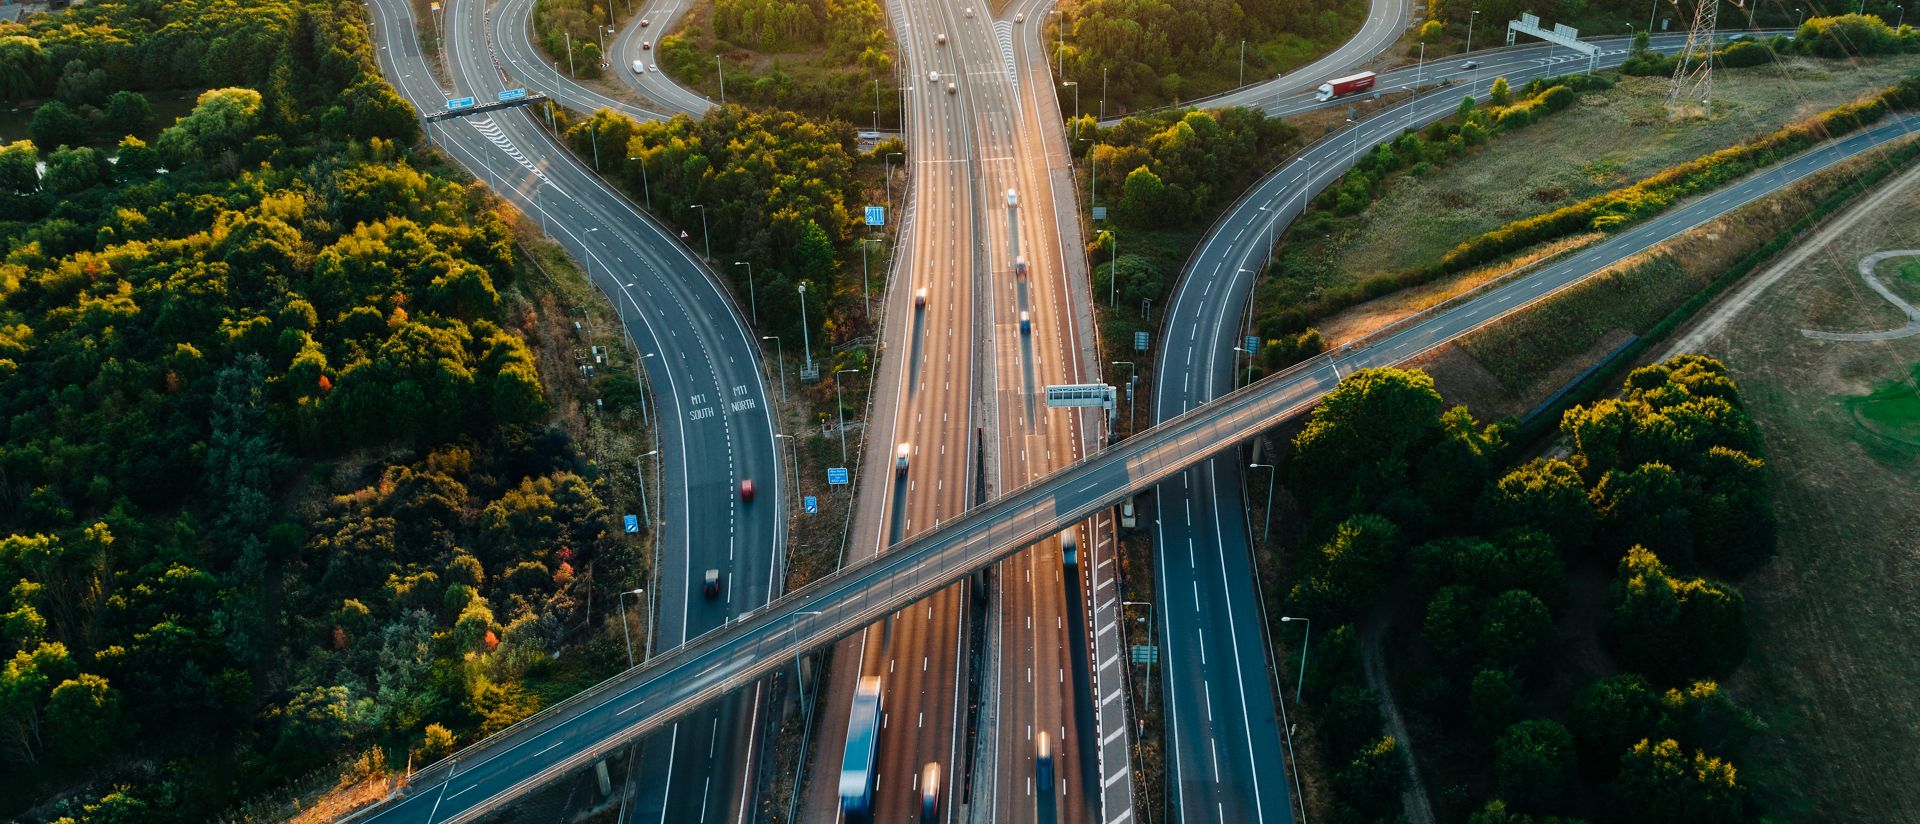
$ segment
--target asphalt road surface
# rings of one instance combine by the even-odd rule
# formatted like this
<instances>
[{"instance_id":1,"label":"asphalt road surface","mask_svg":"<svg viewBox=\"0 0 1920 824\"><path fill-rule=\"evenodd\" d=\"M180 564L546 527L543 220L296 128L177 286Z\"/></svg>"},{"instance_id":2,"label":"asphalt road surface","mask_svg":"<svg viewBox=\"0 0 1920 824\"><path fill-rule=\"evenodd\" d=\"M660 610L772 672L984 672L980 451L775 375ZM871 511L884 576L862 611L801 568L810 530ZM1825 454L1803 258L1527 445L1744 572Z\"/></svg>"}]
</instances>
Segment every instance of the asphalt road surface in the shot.
<instances>
[{"instance_id":1,"label":"asphalt road surface","mask_svg":"<svg viewBox=\"0 0 1920 824\"><path fill-rule=\"evenodd\" d=\"M715 103L711 100L680 85L659 70L657 50L659 39L672 31L680 19L694 5L694 0L649 0L618 34L611 49L612 71L624 85L676 112L683 112L697 118ZM642 61L648 69L643 73L632 72L633 61ZM509 2L531 4L531 0L509 0Z\"/></svg>"},{"instance_id":2,"label":"asphalt road surface","mask_svg":"<svg viewBox=\"0 0 1920 824\"><path fill-rule=\"evenodd\" d=\"M659 566L655 598L629 598L636 646L644 649L642 609L656 609L656 649L671 647L763 602L776 591L785 531L786 484L781 481L760 353L738 310L687 248L583 169L532 120L533 109L522 108L432 124L434 142L540 223L587 268L599 289L613 299L648 368L645 375L658 403L660 454L647 462L649 489L659 495ZM427 69L404 1L381 0L371 5L382 67L398 89L423 112L443 109L445 98L470 95L489 100L506 86L495 66L485 9L478 0L452 0L444 13L446 57L455 88L440 89ZM709 771L704 757L718 740L748 751L761 694L758 687L682 722L677 734L650 742L651 763L695 777L679 783L649 782L661 812L671 808L708 821L743 810L750 780L735 757ZM724 571L722 597L709 601L698 594L701 574L710 567ZM753 503L740 501L738 483L751 477L761 490Z\"/></svg>"},{"instance_id":3,"label":"asphalt road surface","mask_svg":"<svg viewBox=\"0 0 1920 824\"><path fill-rule=\"evenodd\" d=\"M1262 608L1245 517L1245 463L1237 452L1196 465L1156 490L1156 592L1169 751L1169 796L1183 820L1292 821L1287 784L1254 777L1286 775L1276 714L1277 698L1265 634L1270 623ZM1244 375L1247 295L1254 274L1264 267L1277 228L1298 216L1305 202L1351 167L1357 156L1411 125L1419 127L1452 114L1462 94L1482 95L1497 76L1517 86L1536 78L1585 69L1585 58L1568 49L1527 46L1473 53L1478 69L1466 69L1467 57L1448 58L1383 76L1378 89L1393 90L1423 79L1423 89L1445 80L1453 85L1377 113L1313 145L1254 186L1207 234L1178 284L1163 324L1153 398L1153 419L1160 422L1203 405L1237 386L1236 375ZM1288 114L1350 101L1318 102L1310 93L1264 97L1270 114ZM1602 69L1620 64L1629 38L1600 40ZM1655 38L1654 47L1670 51L1684 43L1684 36Z\"/></svg>"},{"instance_id":4,"label":"asphalt road surface","mask_svg":"<svg viewBox=\"0 0 1920 824\"><path fill-rule=\"evenodd\" d=\"M902 0L891 0L887 12L897 25L900 62L913 88L904 95L912 173L902 212L889 216L902 226L894 269L883 301L882 353L872 383L867 448L857 472L856 502L845 562L875 558L893 544L956 518L976 501L978 428L985 424L985 406L974 401L990 378L973 358L987 263L979 254L976 230L975 129L965 98L944 93L944 82L925 79L929 72L952 73L935 33L951 27L960 10L920 2L910 11ZM964 728L969 664L965 656L970 626L981 617L968 585L960 584L895 613L840 645L832 657L832 673L816 707L800 821L837 821L842 817L838 786L853 688L861 675L882 678L883 712L874 773L874 820L901 821L918 817L921 771L928 762L940 764L944 815L951 819L959 791L968 784L960 730ZM909 449L907 472L897 471L894 449L904 443ZM916 306L915 295L924 292L924 306Z\"/></svg>"},{"instance_id":5,"label":"asphalt road surface","mask_svg":"<svg viewBox=\"0 0 1920 824\"><path fill-rule=\"evenodd\" d=\"M1307 408L1351 369L1402 363L1568 286L1612 264L1870 148L1911 136L1920 119L1905 115L1779 164L1566 258L1385 332L1376 338L1264 379L930 530L926 530L878 557L858 562L743 619L699 638L441 762L422 768L407 788L361 818L378 821L467 821L553 776L590 762L633 737L666 725L784 665L796 648L811 650L856 632L945 588L963 576L1038 540L1046 539L1123 496L1175 477L1183 468ZM387 20L405 21L405 7L397 2L379 2L383 66L419 64L404 26L396 42ZM426 74L402 69L393 73L411 98L431 100L417 91ZM459 156L464 137L448 137L450 148ZM471 152L462 158L479 166L481 155ZM578 182L561 176L558 187Z\"/></svg>"},{"instance_id":6,"label":"asphalt road surface","mask_svg":"<svg viewBox=\"0 0 1920 824\"><path fill-rule=\"evenodd\" d=\"M753 695L731 699L713 711L677 726L672 735L653 736L641 743L634 773L641 777L625 817L631 822L700 821L745 821L752 810L757 749L765 736L764 694L757 689ZM576 111L617 110L643 120L663 119L662 114L590 89L545 60L531 41L533 0L503 0L486 22L501 68L510 78L533 85ZM760 605L783 582L771 577L766 587L722 588L726 597L719 608L687 608L685 589L669 591L661 602L663 610L682 609L687 618L681 629L664 624L655 648L670 648ZM687 568L697 578L705 568L744 575L777 574L778 565L761 564L758 555L742 565L730 545L695 544ZM697 116L712 104L671 84L663 75L650 72L644 77L658 81L650 96L672 112ZM627 62L616 60L608 70L610 76L636 80ZM626 34L663 31L636 23L649 17L651 10L634 19ZM623 42L639 53L639 41L622 37L615 45ZM611 153L625 147L602 147Z\"/></svg>"},{"instance_id":7,"label":"asphalt road surface","mask_svg":"<svg viewBox=\"0 0 1920 824\"><path fill-rule=\"evenodd\" d=\"M1367 18L1358 32L1337 48L1307 65L1272 78L1223 93L1181 103L1180 108L1195 107L1204 109L1240 106L1258 106L1264 101L1315 88L1327 79L1345 75L1372 61L1395 44L1411 23L1412 3L1407 0L1370 0ZM1109 120L1101 112L1103 128L1117 125L1125 115L1119 113Z\"/></svg>"}]
</instances>

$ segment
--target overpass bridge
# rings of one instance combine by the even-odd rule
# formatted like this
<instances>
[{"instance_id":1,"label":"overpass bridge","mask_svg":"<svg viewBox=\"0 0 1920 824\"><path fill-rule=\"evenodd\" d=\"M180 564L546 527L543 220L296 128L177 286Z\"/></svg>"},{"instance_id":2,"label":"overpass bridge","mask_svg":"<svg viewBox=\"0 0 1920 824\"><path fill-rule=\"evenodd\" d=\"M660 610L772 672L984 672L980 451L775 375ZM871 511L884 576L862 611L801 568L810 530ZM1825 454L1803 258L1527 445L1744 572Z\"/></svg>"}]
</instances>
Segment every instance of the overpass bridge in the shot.
<instances>
[{"instance_id":1,"label":"overpass bridge","mask_svg":"<svg viewBox=\"0 0 1920 824\"><path fill-rule=\"evenodd\" d=\"M1163 423L1102 452L815 582L416 772L406 787L349 820L384 823L473 821L550 779L591 763L630 741L785 665L803 651L819 648L872 624L976 571L1307 409L1354 369L1399 364L1563 290L1620 261L1860 153L1914 134L1920 115L1894 115L1877 127L1825 144L1577 252L1442 304L1340 350L1316 357Z\"/></svg>"}]
</instances>

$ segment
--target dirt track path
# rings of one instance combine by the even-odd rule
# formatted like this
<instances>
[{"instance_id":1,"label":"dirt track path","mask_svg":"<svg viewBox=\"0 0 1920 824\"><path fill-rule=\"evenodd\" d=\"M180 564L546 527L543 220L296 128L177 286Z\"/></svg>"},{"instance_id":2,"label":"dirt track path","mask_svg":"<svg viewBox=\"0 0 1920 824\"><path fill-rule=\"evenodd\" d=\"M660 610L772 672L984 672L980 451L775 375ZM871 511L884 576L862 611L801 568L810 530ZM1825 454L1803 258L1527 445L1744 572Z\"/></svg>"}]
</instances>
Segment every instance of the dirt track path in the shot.
<instances>
[{"instance_id":1,"label":"dirt track path","mask_svg":"<svg viewBox=\"0 0 1920 824\"><path fill-rule=\"evenodd\" d=\"M1907 189L1920 183L1920 165L1887 183L1869 197L1850 206L1801 243L1790 253L1724 296L1698 319L1687 332L1677 338L1660 361L1678 354L1702 351L1707 342L1721 333L1760 295L1788 274L1800 268L1814 255L1848 232L1863 218L1876 212ZM1870 286L1874 279L1869 275Z\"/></svg>"},{"instance_id":2,"label":"dirt track path","mask_svg":"<svg viewBox=\"0 0 1920 824\"><path fill-rule=\"evenodd\" d=\"M1364 682L1379 695L1382 714L1388 732L1400 745L1408 780L1400 793L1406 818L1412 824L1435 824L1436 820L1417 762L1412 753L1412 740L1385 671L1383 641L1396 599L1389 599L1388 604L1375 611L1361 631L1361 659Z\"/></svg>"}]
</instances>

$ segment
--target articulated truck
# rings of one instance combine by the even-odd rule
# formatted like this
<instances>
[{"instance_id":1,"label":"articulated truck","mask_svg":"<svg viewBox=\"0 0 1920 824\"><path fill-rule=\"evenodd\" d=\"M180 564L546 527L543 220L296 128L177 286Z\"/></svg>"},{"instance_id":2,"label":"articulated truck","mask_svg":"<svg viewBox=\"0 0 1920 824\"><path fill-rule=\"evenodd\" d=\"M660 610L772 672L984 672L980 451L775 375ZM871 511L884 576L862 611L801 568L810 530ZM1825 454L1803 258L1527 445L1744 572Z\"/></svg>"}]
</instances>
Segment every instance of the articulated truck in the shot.
<instances>
[{"instance_id":1,"label":"articulated truck","mask_svg":"<svg viewBox=\"0 0 1920 824\"><path fill-rule=\"evenodd\" d=\"M1332 80L1319 86L1316 95L1317 101L1324 102L1337 98L1374 88L1377 76L1372 72L1363 72L1358 74Z\"/></svg>"}]
</instances>

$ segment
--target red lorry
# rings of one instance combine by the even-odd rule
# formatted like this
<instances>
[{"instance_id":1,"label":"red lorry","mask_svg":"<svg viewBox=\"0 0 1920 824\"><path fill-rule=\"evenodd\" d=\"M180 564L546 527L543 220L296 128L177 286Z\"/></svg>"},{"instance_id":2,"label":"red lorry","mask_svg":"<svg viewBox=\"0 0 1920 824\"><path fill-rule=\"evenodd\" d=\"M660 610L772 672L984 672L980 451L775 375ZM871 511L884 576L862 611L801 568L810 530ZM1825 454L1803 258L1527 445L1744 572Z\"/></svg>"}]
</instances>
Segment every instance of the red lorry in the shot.
<instances>
[{"instance_id":1,"label":"red lorry","mask_svg":"<svg viewBox=\"0 0 1920 824\"><path fill-rule=\"evenodd\" d=\"M1377 79L1374 72L1363 72L1358 74L1332 80L1319 86L1316 96L1317 100L1323 102L1373 88Z\"/></svg>"}]
</instances>

